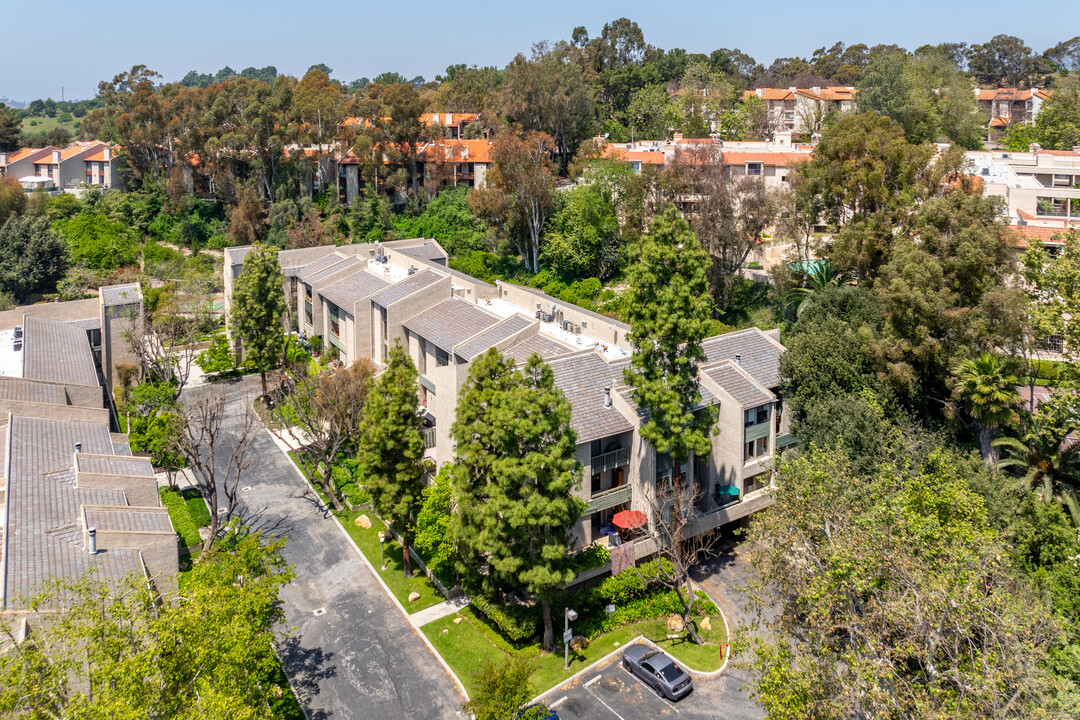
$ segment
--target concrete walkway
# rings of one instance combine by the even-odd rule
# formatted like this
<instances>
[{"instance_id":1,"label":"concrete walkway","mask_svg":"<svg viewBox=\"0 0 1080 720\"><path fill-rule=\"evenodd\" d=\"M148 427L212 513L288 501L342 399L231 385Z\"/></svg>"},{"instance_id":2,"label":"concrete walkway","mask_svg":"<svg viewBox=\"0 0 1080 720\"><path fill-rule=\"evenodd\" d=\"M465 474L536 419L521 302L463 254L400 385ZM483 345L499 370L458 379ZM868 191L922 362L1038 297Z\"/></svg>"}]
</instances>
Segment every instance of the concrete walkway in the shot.
<instances>
[{"instance_id":1,"label":"concrete walkway","mask_svg":"<svg viewBox=\"0 0 1080 720\"><path fill-rule=\"evenodd\" d=\"M457 612L469 604L469 600L466 596L462 595L456 598L444 602L424 609L409 615L409 620L412 625L418 629L424 625Z\"/></svg>"}]
</instances>

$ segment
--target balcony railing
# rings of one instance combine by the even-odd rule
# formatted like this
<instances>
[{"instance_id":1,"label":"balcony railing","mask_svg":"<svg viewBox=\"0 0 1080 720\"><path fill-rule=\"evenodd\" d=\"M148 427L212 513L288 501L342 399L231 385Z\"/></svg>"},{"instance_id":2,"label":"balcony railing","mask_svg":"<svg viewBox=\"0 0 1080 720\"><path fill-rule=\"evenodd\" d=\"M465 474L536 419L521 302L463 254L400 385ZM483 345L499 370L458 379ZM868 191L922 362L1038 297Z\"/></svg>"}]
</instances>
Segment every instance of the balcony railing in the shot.
<instances>
[{"instance_id":1,"label":"balcony railing","mask_svg":"<svg viewBox=\"0 0 1080 720\"><path fill-rule=\"evenodd\" d=\"M436 431L435 427L423 429L423 446L425 450L427 449L434 448L436 444Z\"/></svg>"},{"instance_id":2,"label":"balcony railing","mask_svg":"<svg viewBox=\"0 0 1080 720\"><path fill-rule=\"evenodd\" d=\"M591 474L597 474L629 464L630 454L630 448L622 448L591 457Z\"/></svg>"},{"instance_id":3,"label":"balcony railing","mask_svg":"<svg viewBox=\"0 0 1080 720\"><path fill-rule=\"evenodd\" d=\"M611 508L629 501L631 498L631 488L629 484L625 484L620 486L599 492L593 494L589 501L588 513L592 513Z\"/></svg>"}]
</instances>

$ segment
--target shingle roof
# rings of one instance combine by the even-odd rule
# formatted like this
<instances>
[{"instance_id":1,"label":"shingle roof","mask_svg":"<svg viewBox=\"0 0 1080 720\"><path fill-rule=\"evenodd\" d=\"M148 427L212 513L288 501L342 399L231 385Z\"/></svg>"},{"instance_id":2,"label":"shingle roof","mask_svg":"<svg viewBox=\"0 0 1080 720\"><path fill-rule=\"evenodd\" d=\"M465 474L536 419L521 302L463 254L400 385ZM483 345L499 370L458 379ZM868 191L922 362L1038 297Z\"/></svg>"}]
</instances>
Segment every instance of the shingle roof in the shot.
<instances>
[{"instance_id":1,"label":"shingle roof","mask_svg":"<svg viewBox=\"0 0 1080 720\"><path fill-rule=\"evenodd\" d=\"M490 348L527 328L536 321L519 315L513 315L502 322L483 331L454 348L455 353L465 359L470 361Z\"/></svg>"},{"instance_id":2,"label":"shingle roof","mask_svg":"<svg viewBox=\"0 0 1080 720\"><path fill-rule=\"evenodd\" d=\"M539 333L526 339L504 352L504 355L513 359L519 363L525 363L534 353L546 360L580 351L541 333Z\"/></svg>"},{"instance_id":3,"label":"shingle roof","mask_svg":"<svg viewBox=\"0 0 1080 720\"><path fill-rule=\"evenodd\" d=\"M708 363L726 359L735 360L736 355L740 356L740 367L764 387L771 389L780 386L779 361L784 349L766 336L757 327L730 333L706 339L702 344L706 354Z\"/></svg>"},{"instance_id":4,"label":"shingle roof","mask_svg":"<svg viewBox=\"0 0 1080 720\"><path fill-rule=\"evenodd\" d=\"M72 467L75 442L80 442L86 452L104 454L112 450L112 440L106 424L14 416L11 423L11 454L8 484L8 526L4 535L6 567L6 603L10 608L12 597L29 597L43 582L56 578L80 576L93 566L97 577L108 580L120 578L130 572L144 572L139 551L111 549L92 556L84 548L80 509L82 505L122 506L127 504L125 493L118 489L77 487Z\"/></svg>"},{"instance_id":5,"label":"shingle roof","mask_svg":"<svg viewBox=\"0 0 1080 720\"><path fill-rule=\"evenodd\" d=\"M389 286L390 282L372 273L361 270L317 291L319 295L330 302L351 313L356 302L373 294Z\"/></svg>"},{"instance_id":6,"label":"shingle roof","mask_svg":"<svg viewBox=\"0 0 1080 720\"><path fill-rule=\"evenodd\" d=\"M169 517L167 509L163 508L156 509L142 508L135 510L125 507L90 506L85 508L85 519L87 527L93 527L100 531L137 532L153 532L172 533L173 529Z\"/></svg>"},{"instance_id":7,"label":"shingle roof","mask_svg":"<svg viewBox=\"0 0 1080 720\"><path fill-rule=\"evenodd\" d=\"M237 265L242 264L247 255L254 250L253 246L242 246L240 247L226 248L225 252L229 257L233 265Z\"/></svg>"},{"instance_id":8,"label":"shingle roof","mask_svg":"<svg viewBox=\"0 0 1080 720\"><path fill-rule=\"evenodd\" d=\"M84 451L75 455L77 464L76 471L80 473L118 475L140 477L155 477L150 460L146 458L128 457L117 457L108 453L101 455L96 455L88 453ZM112 447L110 443L110 452Z\"/></svg>"},{"instance_id":9,"label":"shingle roof","mask_svg":"<svg viewBox=\"0 0 1080 720\"><path fill-rule=\"evenodd\" d=\"M66 321L71 325L79 327L84 330L101 329L101 322L100 317L94 317L83 319Z\"/></svg>"},{"instance_id":10,"label":"shingle roof","mask_svg":"<svg viewBox=\"0 0 1080 720\"><path fill-rule=\"evenodd\" d=\"M295 273L298 278L305 282L309 282L308 278L321 272L345 260L346 256L337 252L332 252L318 259L297 268Z\"/></svg>"},{"instance_id":11,"label":"shingle roof","mask_svg":"<svg viewBox=\"0 0 1080 720\"><path fill-rule=\"evenodd\" d=\"M620 361L609 365L596 351L565 358L552 360L549 364L554 373L555 383L563 392L572 405L571 425L578 435L577 440L579 444L627 431L634 427L631 423L615 406L605 407L604 387L618 383L629 361Z\"/></svg>"},{"instance_id":12,"label":"shingle roof","mask_svg":"<svg viewBox=\"0 0 1080 720\"><path fill-rule=\"evenodd\" d=\"M455 347L499 322L499 317L471 303L452 297L410 318L402 324L405 328L448 352L453 351Z\"/></svg>"},{"instance_id":13,"label":"shingle roof","mask_svg":"<svg viewBox=\"0 0 1080 720\"><path fill-rule=\"evenodd\" d=\"M408 256L425 260L434 261L445 261L448 257L447 253L435 241L427 241L420 245L398 248L397 251Z\"/></svg>"},{"instance_id":14,"label":"shingle roof","mask_svg":"<svg viewBox=\"0 0 1080 720\"><path fill-rule=\"evenodd\" d=\"M34 381L22 378L15 378L0 376L0 399L59 405L67 405L67 393L62 385Z\"/></svg>"},{"instance_id":15,"label":"shingle roof","mask_svg":"<svg viewBox=\"0 0 1080 720\"><path fill-rule=\"evenodd\" d=\"M445 276L430 270L425 270L405 278L373 296L372 300L384 308L416 292L437 282Z\"/></svg>"},{"instance_id":16,"label":"shingle roof","mask_svg":"<svg viewBox=\"0 0 1080 720\"><path fill-rule=\"evenodd\" d=\"M355 256L349 256L340 262L325 268L320 271L313 273L306 273L301 277L307 284L313 284L322 280L329 276L354 267L367 262Z\"/></svg>"},{"instance_id":17,"label":"shingle roof","mask_svg":"<svg viewBox=\"0 0 1080 720\"><path fill-rule=\"evenodd\" d=\"M736 367L730 363L722 364L702 371L716 382L743 407L754 407L773 402L775 398L771 394L767 393L759 387Z\"/></svg>"},{"instance_id":18,"label":"shingle roof","mask_svg":"<svg viewBox=\"0 0 1080 720\"><path fill-rule=\"evenodd\" d=\"M98 385L98 376L85 330L70 324L27 315L24 320L23 377L30 379L84 385Z\"/></svg>"},{"instance_id":19,"label":"shingle roof","mask_svg":"<svg viewBox=\"0 0 1080 720\"><path fill-rule=\"evenodd\" d=\"M105 287L100 290L106 306L126 305L138 302L142 299L140 286L135 283Z\"/></svg>"}]
</instances>

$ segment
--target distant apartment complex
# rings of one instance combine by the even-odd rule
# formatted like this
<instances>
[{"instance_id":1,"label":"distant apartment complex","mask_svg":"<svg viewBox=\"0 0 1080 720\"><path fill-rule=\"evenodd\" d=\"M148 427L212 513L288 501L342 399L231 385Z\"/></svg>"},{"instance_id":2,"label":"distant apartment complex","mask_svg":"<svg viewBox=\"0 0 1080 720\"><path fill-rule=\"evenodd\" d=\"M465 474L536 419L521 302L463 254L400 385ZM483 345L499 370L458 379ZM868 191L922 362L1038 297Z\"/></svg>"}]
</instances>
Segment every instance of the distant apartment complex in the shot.
<instances>
[{"instance_id":1,"label":"distant apartment complex","mask_svg":"<svg viewBox=\"0 0 1080 720\"><path fill-rule=\"evenodd\" d=\"M772 132L790 132L808 135L821 130L820 124L828 115L855 110L855 101L856 89L851 86L840 86L818 87L808 88L760 88L745 91L744 99L756 96L765 102L767 114L767 123Z\"/></svg>"},{"instance_id":2,"label":"distant apartment complex","mask_svg":"<svg viewBox=\"0 0 1080 720\"><path fill-rule=\"evenodd\" d=\"M279 257L290 304L294 306L299 332L320 338L347 365L363 357L382 365L392 344L402 342L419 370L418 402L426 411L429 427L424 443L437 464L451 460L455 449L451 435L458 399L472 363L492 347L521 364L535 353L548 362L573 408L571 423L577 434L578 458L585 468L583 485L578 492L589 508L574 531L579 546L606 541L614 513L631 508L649 514L656 485L674 472L670 458L656 453L640 434L642 416L622 378L632 352L625 324L526 287L502 282L491 285L448 268L445 251L434 240L417 240L281 251ZM710 457L692 458L680 471L702 491L694 527L702 533L772 504L765 491L776 449L790 442L784 406L779 394L779 359L783 349L775 334L751 329L710 338L704 343L708 360L700 367L702 404L718 410L717 430ZM250 247L225 250L225 292L228 299Z\"/></svg>"},{"instance_id":3,"label":"distant apartment complex","mask_svg":"<svg viewBox=\"0 0 1080 720\"><path fill-rule=\"evenodd\" d=\"M0 610L21 613L27 600L51 580L76 580L92 569L98 579L113 581L132 573L161 585L169 583L178 570L177 538L166 509L161 506L155 474L148 458L133 456L125 435L117 434L109 400L108 376L121 351L112 347L113 336L119 344L124 318L142 310L138 285L101 288L98 299L27 307L0 313L0 455L5 460L0 465Z\"/></svg>"},{"instance_id":4,"label":"distant apartment complex","mask_svg":"<svg viewBox=\"0 0 1080 720\"><path fill-rule=\"evenodd\" d=\"M1033 145L1028 152L988 151L967 152L968 173L982 181L984 195L1002 198L1004 218L1021 237L1047 237L1066 228L1080 228L1080 148L1068 151L1047 151Z\"/></svg>"},{"instance_id":5,"label":"distant apartment complex","mask_svg":"<svg viewBox=\"0 0 1080 720\"><path fill-rule=\"evenodd\" d=\"M975 88L975 95L980 112L985 116L989 129L1003 129L1013 124L1034 122L1040 112L1043 102L1050 98L1050 91L1034 88L1029 89L1005 88L979 89Z\"/></svg>"},{"instance_id":6,"label":"distant apartment complex","mask_svg":"<svg viewBox=\"0 0 1080 720\"><path fill-rule=\"evenodd\" d=\"M62 190L84 186L96 186L106 188L118 188L122 186L119 170L120 165L114 148L107 143L96 141L80 141L63 148L52 146L44 148L24 148L12 153L0 153L0 177L5 176L16 178L28 189Z\"/></svg>"}]
</instances>

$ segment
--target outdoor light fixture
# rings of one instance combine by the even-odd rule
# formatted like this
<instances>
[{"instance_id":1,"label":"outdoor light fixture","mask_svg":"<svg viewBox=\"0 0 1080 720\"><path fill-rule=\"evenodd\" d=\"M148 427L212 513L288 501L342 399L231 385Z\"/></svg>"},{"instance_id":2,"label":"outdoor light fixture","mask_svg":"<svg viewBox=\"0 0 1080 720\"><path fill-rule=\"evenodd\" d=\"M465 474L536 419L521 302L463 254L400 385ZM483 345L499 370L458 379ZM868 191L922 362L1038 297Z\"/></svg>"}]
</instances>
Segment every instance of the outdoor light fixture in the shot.
<instances>
[{"instance_id":1,"label":"outdoor light fixture","mask_svg":"<svg viewBox=\"0 0 1080 720\"><path fill-rule=\"evenodd\" d=\"M385 558L385 543L389 536L389 531L380 531L379 534L380 547L381 559L381 568L384 572L386 567Z\"/></svg>"}]
</instances>

